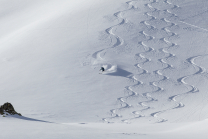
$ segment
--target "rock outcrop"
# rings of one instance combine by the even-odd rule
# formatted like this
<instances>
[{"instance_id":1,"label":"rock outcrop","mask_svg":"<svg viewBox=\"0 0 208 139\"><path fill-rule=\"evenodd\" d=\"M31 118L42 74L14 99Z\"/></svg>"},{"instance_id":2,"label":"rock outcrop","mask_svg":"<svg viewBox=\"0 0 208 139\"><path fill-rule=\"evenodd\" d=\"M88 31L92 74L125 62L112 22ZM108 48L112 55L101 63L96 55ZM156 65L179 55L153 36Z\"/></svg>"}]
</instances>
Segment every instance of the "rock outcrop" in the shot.
<instances>
[{"instance_id":1,"label":"rock outcrop","mask_svg":"<svg viewBox=\"0 0 208 139\"><path fill-rule=\"evenodd\" d=\"M1 106L0 107L0 115L13 115L17 114L17 115L21 116L21 114L16 112L14 108L11 103L7 103L9 102L6 103Z\"/></svg>"}]
</instances>

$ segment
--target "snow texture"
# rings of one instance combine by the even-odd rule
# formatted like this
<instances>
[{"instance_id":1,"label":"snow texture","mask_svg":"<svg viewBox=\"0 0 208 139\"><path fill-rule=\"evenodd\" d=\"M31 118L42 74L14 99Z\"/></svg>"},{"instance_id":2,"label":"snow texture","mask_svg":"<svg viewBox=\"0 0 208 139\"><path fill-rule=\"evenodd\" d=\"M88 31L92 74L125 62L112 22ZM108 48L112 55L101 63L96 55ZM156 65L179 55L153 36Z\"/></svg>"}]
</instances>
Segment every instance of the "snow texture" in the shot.
<instances>
[{"instance_id":1,"label":"snow texture","mask_svg":"<svg viewBox=\"0 0 208 139\"><path fill-rule=\"evenodd\" d=\"M208 78L208 50L207 46L208 42L208 8L208 0L202 0L110 0L58 0L35 0L0 0L0 71L0 103L10 102L23 116L12 116L0 117L0 137L5 139L24 138L35 139L39 138L50 139L87 139L91 138L104 139L134 139L138 138L143 139L193 139L198 138L203 139L207 138L208 96L207 90ZM99 70L102 65L106 71L101 74Z\"/></svg>"}]
</instances>

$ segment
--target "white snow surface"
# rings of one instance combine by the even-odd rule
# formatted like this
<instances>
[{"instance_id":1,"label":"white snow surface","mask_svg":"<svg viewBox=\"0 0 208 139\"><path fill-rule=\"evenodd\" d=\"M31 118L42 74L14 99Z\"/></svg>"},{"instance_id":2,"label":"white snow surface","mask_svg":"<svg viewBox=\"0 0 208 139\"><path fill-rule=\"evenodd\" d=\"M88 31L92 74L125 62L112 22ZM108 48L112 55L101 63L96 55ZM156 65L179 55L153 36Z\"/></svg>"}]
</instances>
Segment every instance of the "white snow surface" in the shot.
<instances>
[{"instance_id":1,"label":"white snow surface","mask_svg":"<svg viewBox=\"0 0 208 139\"><path fill-rule=\"evenodd\" d=\"M16 111L24 116L12 116L0 117L0 138L5 139L21 138L26 139L87 139L91 138L98 139L179 139L207 139L208 115L208 38L208 0L202 0L93 0L0 0L0 7L0 91L0 106L7 102L12 103ZM99 71L102 66L106 68L104 72Z\"/></svg>"}]
</instances>

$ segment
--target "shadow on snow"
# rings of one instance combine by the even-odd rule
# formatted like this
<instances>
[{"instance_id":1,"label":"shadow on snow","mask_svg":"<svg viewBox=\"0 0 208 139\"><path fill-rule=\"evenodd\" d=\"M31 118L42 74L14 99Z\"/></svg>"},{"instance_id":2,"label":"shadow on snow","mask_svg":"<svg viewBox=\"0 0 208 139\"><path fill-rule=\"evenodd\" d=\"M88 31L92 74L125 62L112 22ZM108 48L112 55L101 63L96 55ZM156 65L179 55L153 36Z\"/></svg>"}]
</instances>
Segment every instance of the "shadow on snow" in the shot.
<instances>
[{"instance_id":1,"label":"shadow on snow","mask_svg":"<svg viewBox=\"0 0 208 139\"><path fill-rule=\"evenodd\" d=\"M130 76L132 73L120 68L119 69L118 67L116 72L108 73L104 74L106 75L115 76L127 77L126 78Z\"/></svg>"}]
</instances>

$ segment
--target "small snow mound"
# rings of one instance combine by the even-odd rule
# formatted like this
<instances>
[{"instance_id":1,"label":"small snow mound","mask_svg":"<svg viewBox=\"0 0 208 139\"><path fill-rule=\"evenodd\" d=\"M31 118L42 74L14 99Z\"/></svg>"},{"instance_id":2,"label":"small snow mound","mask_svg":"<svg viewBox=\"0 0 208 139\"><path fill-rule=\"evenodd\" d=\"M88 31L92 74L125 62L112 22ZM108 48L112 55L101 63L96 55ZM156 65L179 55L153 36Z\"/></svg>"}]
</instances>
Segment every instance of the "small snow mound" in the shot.
<instances>
[{"instance_id":1,"label":"small snow mound","mask_svg":"<svg viewBox=\"0 0 208 139\"><path fill-rule=\"evenodd\" d=\"M104 67L106 73L113 73L117 71L117 65L106 64L106 65L101 66Z\"/></svg>"}]
</instances>

